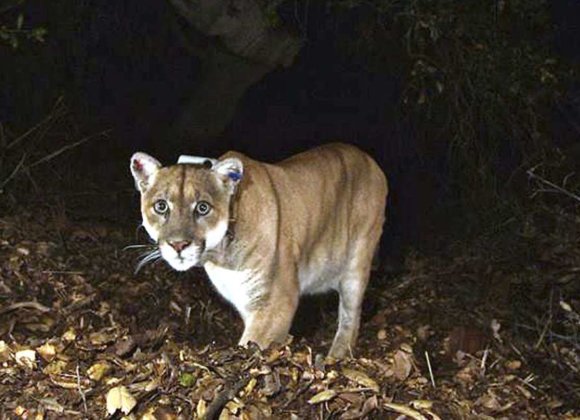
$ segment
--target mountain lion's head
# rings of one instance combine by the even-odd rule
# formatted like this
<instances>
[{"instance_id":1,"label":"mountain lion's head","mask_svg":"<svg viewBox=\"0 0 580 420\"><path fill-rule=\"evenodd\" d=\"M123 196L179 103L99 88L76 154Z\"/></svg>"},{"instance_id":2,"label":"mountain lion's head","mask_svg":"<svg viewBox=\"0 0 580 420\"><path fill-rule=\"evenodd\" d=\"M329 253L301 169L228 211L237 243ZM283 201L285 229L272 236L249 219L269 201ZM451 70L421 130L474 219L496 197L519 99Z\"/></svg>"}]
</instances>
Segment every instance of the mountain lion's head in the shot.
<instances>
[{"instance_id":1,"label":"mountain lion's head","mask_svg":"<svg viewBox=\"0 0 580 420\"><path fill-rule=\"evenodd\" d=\"M230 215L230 201L243 172L243 164L238 158L228 158L218 161L211 167L200 164L180 164L167 167L162 167L158 160L144 153L135 153L132 157L130 166L137 188L141 194L141 210L144 226L149 235L158 245L161 256L176 270L183 271L202 263L205 252L218 246L227 232Z\"/></svg>"}]
</instances>

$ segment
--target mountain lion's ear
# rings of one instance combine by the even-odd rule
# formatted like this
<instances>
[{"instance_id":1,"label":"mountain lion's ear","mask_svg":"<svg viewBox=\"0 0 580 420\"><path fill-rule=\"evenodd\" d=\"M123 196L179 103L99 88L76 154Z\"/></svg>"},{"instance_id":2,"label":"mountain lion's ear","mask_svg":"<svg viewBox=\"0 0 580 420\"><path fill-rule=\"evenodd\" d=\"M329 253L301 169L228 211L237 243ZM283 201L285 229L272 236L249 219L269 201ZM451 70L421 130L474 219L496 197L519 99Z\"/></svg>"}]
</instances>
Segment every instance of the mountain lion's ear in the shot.
<instances>
[{"instance_id":1,"label":"mountain lion's ear","mask_svg":"<svg viewBox=\"0 0 580 420\"><path fill-rule=\"evenodd\" d=\"M233 193L233 187L239 183L243 176L243 164L240 159L236 158L227 158L217 162L213 165L212 170L219 175L224 182L231 187Z\"/></svg>"},{"instance_id":2,"label":"mountain lion's ear","mask_svg":"<svg viewBox=\"0 0 580 420\"><path fill-rule=\"evenodd\" d=\"M145 192L149 185L149 181L152 175L156 173L162 166L160 162L151 156L141 152L136 152L131 158L130 168L137 188L141 193Z\"/></svg>"}]
</instances>

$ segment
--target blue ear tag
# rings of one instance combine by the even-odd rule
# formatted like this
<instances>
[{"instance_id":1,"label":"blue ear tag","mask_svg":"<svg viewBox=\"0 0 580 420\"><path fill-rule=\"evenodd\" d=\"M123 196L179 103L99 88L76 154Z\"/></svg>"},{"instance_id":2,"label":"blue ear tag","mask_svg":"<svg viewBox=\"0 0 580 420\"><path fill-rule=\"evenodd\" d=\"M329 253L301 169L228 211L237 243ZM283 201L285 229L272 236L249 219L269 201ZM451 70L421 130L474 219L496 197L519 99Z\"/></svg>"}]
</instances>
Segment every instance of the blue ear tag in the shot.
<instances>
[{"instance_id":1,"label":"blue ear tag","mask_svg":"<svg viewBox=\"0 0 580 420\"><path fill-rule=\"evenodd\" d=\"M228 175L229 178L234 181L239 181L242 177L242 175L240 173L236 172L229 172Z\"/></svg>"}]
</instances>

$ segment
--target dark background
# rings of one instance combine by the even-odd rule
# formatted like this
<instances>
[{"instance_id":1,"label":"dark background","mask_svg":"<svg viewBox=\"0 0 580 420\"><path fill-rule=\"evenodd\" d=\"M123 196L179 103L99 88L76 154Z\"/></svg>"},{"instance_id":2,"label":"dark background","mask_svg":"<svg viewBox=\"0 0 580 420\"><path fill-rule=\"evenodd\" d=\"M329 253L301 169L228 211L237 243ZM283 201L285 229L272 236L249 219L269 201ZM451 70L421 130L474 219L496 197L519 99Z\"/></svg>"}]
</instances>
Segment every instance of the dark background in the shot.
<instances>
[{"instance_id":1,"label":"dark background","mask_svg":"<svg viewBox=\"0 0 580 420\"><path fill-rule=\"evenodd\" d=\"M45 42L22 39L17 49L4 44L0 50L1 91L0 96L0 122L15 137L48 115L59 97L63 98L70 120L62 130L79 137L110 129L107 138L98 138L76 149L74 163L62 156L46 164L55 166L98 166L96 159L123 165L134 150L146 151L169 163L182 153L216 156L232 148L262 160L275 160L328 141L350 141L372 154L387 173L391 186L389 228L384 247L397 254L408 244L420 244L441 219L456 217L446 211L449 205L464 201L461 189L474 189L451 169L453 125L440 122L449 110L432 111L428 117L403 104L413 86L413 60L402 41L406 29L393 18L400 10L394 7L382 14L362 3L346 10L331 8L332 2L282 2L276 10L278 23L302 39L302 47L290 66L273 68L247 90L239 102L232 120L219 135L201 139L187 135L174 128L191 94L201 82L202 60L192 52L179 31L187 24L168 2L127 0L120 2L98 1L48 3L32 0L3 11L4 22L13 22L22 13L26 28L46 28ZM546 8L545 32L533 34L508 23L510 42L538 44L569 68L577 62L580 49L579 3L572 1L558 0ZM559 100L541 104L544 118L542 130L548 147L568 147L578 143L578 94L573 82L559 85ZM503 142L491 165L494 188L498 191L525 161L519 142L526 141L515 136ZM485 133L494 131L480 122L475 135L485 148ZM364 38L381 18L382 36ZM106 183L130 182L112 171ZM12 160L4 159L4 168L14 167L18 157L12 152ZM220 41L197 33L203 44ZM492 49L510 48L509 43L496 42ZM493 67L501 79L502 62ZM498 29L506 23L497 19Z\"/></svg>"}]
</instances>

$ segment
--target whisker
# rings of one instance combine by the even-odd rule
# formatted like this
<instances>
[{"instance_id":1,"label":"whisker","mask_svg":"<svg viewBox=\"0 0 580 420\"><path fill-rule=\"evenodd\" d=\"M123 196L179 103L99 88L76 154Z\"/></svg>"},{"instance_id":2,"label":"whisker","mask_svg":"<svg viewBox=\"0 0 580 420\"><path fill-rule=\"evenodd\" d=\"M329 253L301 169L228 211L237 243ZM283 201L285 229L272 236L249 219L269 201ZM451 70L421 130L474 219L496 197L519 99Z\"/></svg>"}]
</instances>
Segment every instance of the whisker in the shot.
<instances>
[{"instance_id":1,"label":"whisker","mask_svg":"<svg viewBox=\"0 0 580 420\"><path fill-rule=\"evenodd\" d=\"M156 249L152 251L153 252L143 254L142 258L140 260L137 264L135 269L134 274L137 274L143 266L145 266L147 263L156 261L162 258L161 253L159 249Z\"/></svg>"},{"instance_id":2,"label":"whisker","mask_svg":"<svg viewBox=\"0 0 580 420\"><path fill-rule=\"evenodd\" d=\"M157 249L153 251L148 253L146 253L141 255L141 262L145 263L157 257L160 257L161 255L159 250Z\"/></svg>"},{"instance_id":3,"label":"whisker","mask_svg":"<svg viewBox=\"0 0 580 420\"><path fill-rule=\"evenodd\" d=\"M160 251L156 248L155 248L140 254L137 258L141 260L142 259L147 259L153 257L151 256L158 253L156 252Z\"/></svg>"},{"instance_id":4,"label":"whisker","mask_svg":"<svg viewBox=\"0 0 580 420\"><path fill-rule=\"evenodd\" d=\"M154 246L150 244L136 244L134 245L130 245L126 246L123 248L121 249L124 251L132 249L145 248L151 248Z\"/></svg>"}]
</instances>

